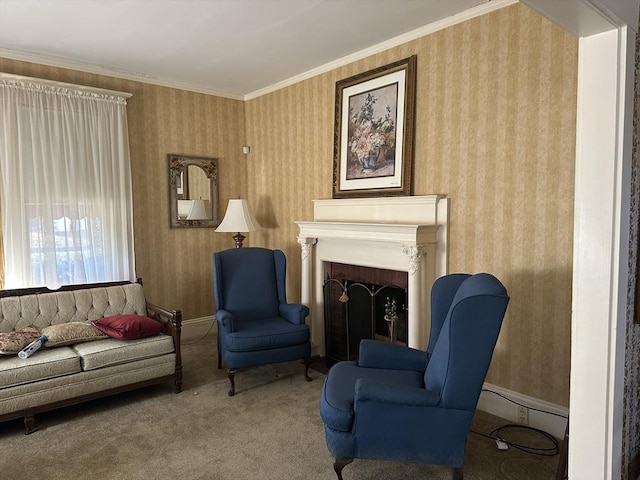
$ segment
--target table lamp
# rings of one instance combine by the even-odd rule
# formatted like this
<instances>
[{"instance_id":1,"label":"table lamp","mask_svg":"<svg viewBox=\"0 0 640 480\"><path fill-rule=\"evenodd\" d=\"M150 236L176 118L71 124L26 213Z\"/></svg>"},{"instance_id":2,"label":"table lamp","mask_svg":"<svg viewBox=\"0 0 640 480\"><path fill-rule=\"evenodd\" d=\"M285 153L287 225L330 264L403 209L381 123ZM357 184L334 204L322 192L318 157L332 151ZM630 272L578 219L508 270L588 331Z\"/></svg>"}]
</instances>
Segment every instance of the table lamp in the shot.
<instances>
[{"instance_id":1,"label":"table lamp","mask_svg":"<svg viewBox=\"0 0 640 480\"><path fill-rule=\"evenodd\" d=\"M260 230L262 228L253 216L249 207L247 200L243 199L230 199L223 219L219 226L216 228L216 232L238 232L232 238L235 240L236 248L242 248L243 241L246 237L240 232L248 232Z\"/></svg>"}]
</instances>

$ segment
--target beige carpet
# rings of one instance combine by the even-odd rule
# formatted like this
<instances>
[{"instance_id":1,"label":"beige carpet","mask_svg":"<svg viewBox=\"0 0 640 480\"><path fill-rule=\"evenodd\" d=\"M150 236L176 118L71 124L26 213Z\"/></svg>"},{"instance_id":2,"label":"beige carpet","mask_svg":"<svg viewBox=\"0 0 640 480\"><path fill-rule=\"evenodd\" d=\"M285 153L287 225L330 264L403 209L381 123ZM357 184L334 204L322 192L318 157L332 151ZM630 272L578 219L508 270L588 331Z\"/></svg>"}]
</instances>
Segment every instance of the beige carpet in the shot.
<instances>
[{"instance_id":1,"label":"beige carpet","mask_svg":"<svg viewBox=\"0 0 640 480\"><path fill-rule=\"evenodd\" d=\"M228 383L225 371L216 369L215 336L211 334L196 343L183 346L184 391L175 395L170 385L148 388L41 415L35 419L40 430L25 437L21 420L0 424L0 478L7 480L20 479L155 479L238 479L303 479L334 480L333 461L326 449L318 405L324 375L312 370L313 383L304 382L302 364L294 363L257 368L236 375L236 397L227 397ZM470 433L466 451L465 480L541 480L554 478L558 457L540 457L512 449L498 452L493 441ZM445 467L364 460L357 460L343 469L345 480L380 479L391 480L450 479L450 470ZM486 433L506 422L479 411L473 429ZM523 443L537 440L524 438Z\"/></svg>"}]
</instances>

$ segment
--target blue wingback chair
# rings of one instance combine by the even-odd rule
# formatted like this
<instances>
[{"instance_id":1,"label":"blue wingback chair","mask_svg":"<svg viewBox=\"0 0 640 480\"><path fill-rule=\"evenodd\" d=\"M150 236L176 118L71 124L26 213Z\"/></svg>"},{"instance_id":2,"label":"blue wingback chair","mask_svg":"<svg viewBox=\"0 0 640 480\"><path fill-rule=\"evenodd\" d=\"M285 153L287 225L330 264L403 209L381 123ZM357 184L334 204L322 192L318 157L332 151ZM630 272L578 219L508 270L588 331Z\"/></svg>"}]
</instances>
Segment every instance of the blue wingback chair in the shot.
<instances>
[{"instance_id":1,"label":"blue wingback chair","mask_svg":"<svg viewBox=\"0 0 640 480\"><path fill-rule=\"evenodd\" d=\"M481 273L476 275L454 274L441 277L434 283L431 294L431 331L427 351L371 340L362 340L357 361L336 363L329 371L321 394L320 407L328 450L335 458L334 468L338 479L342 480L342 469L355 458L428 463L452 466L454 479L463 479L464 446L509 300L505 287L493 275Z\"/></svg>"},{"instance_id":2,"label":"blue wingback chair","mask_svg":"<svg viewBox=\"0 0 640 480\"><path fill-rule=\"evenodd\" d=\"M310 310L304 305L287 303L285 287L286 259L283 251L261 248L245 247L217 252L213 254L214 286L218 332L218 368L222 368L222 358L228 369L228 376L231 383L229 397L235 394L234 375L238 369L301 359L305 362L305 379L311 381L308 372L311 348L309 326L304 322Z\"/></svg>"}]
</instances>

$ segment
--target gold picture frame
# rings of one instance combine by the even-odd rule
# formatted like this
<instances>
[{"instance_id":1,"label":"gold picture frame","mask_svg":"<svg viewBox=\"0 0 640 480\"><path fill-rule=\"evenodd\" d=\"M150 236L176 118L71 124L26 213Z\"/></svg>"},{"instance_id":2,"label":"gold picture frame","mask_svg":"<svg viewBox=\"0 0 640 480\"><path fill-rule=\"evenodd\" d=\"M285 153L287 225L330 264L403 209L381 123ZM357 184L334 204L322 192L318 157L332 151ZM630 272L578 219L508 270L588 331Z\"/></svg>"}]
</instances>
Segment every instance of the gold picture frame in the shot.
<instances>
[{"instance_id":1,"label":"gold picture frame","mask_svg":"<svg viewBox=\"0 0 640 480\"><path fill-rule=\"evenodd\" d=\"M416 80L416 68L417 56L413 56L336 82L334 148L333 198L402 195L410 195L412 190L412 164L414 137Z\"/></svg>"}]
</instances>

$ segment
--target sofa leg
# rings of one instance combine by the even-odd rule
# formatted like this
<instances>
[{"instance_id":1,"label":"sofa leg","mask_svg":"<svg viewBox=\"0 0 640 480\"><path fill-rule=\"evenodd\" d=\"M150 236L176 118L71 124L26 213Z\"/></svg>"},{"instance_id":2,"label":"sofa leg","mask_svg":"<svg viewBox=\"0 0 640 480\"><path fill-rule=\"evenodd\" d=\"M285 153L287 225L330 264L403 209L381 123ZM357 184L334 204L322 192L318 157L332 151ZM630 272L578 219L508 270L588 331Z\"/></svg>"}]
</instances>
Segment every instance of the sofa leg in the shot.
<instances>
[{"instance_id":1,"label":"sofa leg","mask_svg":"<svg viewBox=\"0 0 640 480\"><path fill-rule=\"evenodd\" d=\"M312 380L308 373L310 366L311 361L310 357L308 357L303 360L305 368L305 372L304 373L305 379L307 382L311 382Z\"/></svg>"},{"instance_id":2,"label":"sofa leg","mask_svg":"<svg viewBox=\"0 0 640 480\"><path fill-rule=\"evenodd\" d=\"M176 367L176 369L174 373L174 390L176 394L182 392L183 378L182 366L181 364Z\"/></svg>"},{"instance_id":3,"label":"sofa leg","mask_svg":"<svg viewBox=\"0 0 640 480\"><path fill-rule=\"evenodd\" d=\"M227 373L231 384L231 388L228 392L228 396L234 396L235 394L235 384L234 377L237 370L229 368Z\"/></svg>"},{"instance_id":4,"label":"sofa leg","mask_svg":"<svg viewBox=\"0 0 640 480\"><path fill-rule=\"evenodd\" d=\"M33 414L29 414L29 415L25 414L24 419L25 431L25 435L28 435L36 431L35 422L35 418Z\"/></svg>"},{"instance_id":5,"label":"sofa leg","mask_svg":"<svg viewBox=\"0 0 640 480\"><path fill-rule=\"evenodd\" d=\"M463 469L462 467L458 468L456 467L452 467L452 479L455 480L463 480Z\"/></svg>"},{"instance_id":6,"label":"sofa leg","mask_svg":"<svg viewBox=\"0 0 640 480\"><path fill-rule=\"evenodd\" d=\"M347 465L352 462L353 462L353 458L345 459L340 459L336 458L334 464L334 470L337 474L338 480L343 480L342 473L342 469Z\"/></svg>"}]
</instances>

